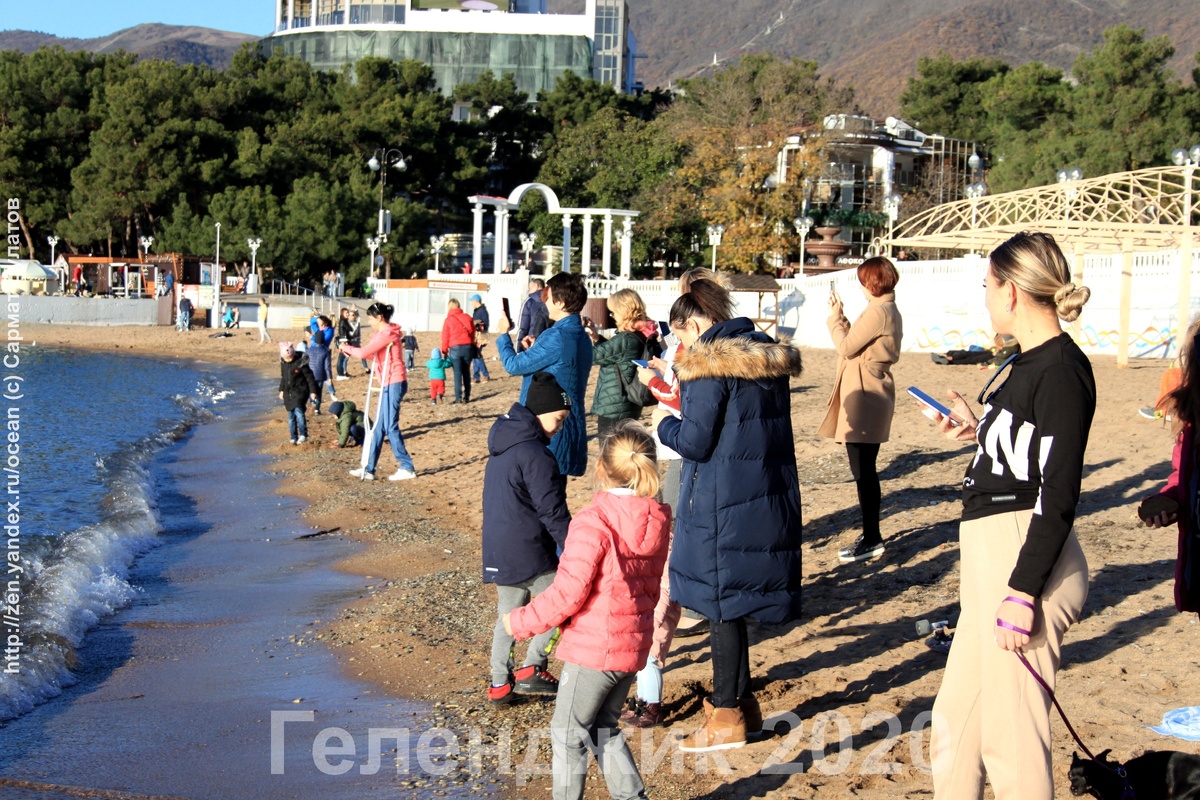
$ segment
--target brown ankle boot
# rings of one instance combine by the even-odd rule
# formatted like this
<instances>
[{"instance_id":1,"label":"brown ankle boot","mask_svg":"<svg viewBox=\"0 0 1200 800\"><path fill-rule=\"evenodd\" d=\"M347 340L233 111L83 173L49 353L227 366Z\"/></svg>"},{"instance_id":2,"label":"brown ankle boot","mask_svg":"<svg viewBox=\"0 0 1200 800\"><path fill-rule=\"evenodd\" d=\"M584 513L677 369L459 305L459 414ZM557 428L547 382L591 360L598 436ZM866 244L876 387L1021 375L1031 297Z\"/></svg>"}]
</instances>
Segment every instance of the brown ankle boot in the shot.
<instances>
[{"instance_id":1,"label":"brown ankle boot","mask_svg":"<svg viewBox=\"0 0 1200 800\"><path fill-rule=\"evenodd\" d=\"M636 713L624 721L630 727L639 729L660 726L664 720L664 716L661 703L645 703L640 706Z\"/></svg>"},{"instance_id":2,"label":"brown ankle boot","mask_svg":"<svg viewBox=\"0 0 1200 800\"><path fill-rule=\"evenodd\" d=\"M686 752L705 752L742 747L746 742L746 730L744 716L739 708L713 708L710 715L706 707L707 722L694 733L680 742L680 750Z\"/></svg>"}]
</instances>

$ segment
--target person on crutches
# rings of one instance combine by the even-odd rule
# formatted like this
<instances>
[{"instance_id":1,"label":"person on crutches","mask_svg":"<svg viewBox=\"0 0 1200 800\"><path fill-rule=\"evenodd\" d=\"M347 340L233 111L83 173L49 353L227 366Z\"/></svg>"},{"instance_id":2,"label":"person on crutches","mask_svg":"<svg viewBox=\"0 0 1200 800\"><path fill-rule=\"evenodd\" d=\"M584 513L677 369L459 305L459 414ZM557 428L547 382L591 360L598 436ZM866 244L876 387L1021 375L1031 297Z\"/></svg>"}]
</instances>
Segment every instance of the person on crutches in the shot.
<instances>
[{"instance_id":1,"label":"person on crutches","mask_svg":"<svg viewBox=\"0 0 1200 800\"><path fill-rule=\"evenodd\" d=\"M375 480L375 471L385 435L389 441L398 465L397 471L388 480L398 481L416 478L415 466L406 448L398 425L401 400L407 390L407 374L403 359L401 328L390 321L394 310L393 306L376 302L368 308L367 315L375 331L367 345L358 348L348 344L343 349L351 358L372 358L372 366L364 408L366 435L360 468L350 471L351 475L362 480ZM372 413L372 392L378 392L374 415Z\"/></svg>"}]
</instances>

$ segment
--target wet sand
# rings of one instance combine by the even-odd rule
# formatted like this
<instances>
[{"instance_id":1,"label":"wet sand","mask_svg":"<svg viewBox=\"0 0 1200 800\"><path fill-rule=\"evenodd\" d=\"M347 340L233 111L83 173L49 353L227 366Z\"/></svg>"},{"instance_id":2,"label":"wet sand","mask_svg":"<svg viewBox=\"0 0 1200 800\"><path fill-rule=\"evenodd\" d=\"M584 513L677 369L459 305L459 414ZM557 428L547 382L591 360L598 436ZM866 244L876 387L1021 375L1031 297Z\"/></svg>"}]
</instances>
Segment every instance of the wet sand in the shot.
<instances>
[{"instance_id":1,"label":"wet sand","mask_svg":"<svg viewBox=\"0 0 1200 800\"><path fill-rule=\"evenodd\" d=\"M805 375L793 382L793 416L805 515L805 617L798 624L752 632L751 670L765 709L779 718L774 737L715 758L673 756L670 741L701 723L700 700L712 682L705 639L678 639L666 672L668 726L632 738L653 797L883 798L932 796L924 725L945 664L913 631L914 619L952 619L957 615L959 482L970 453L939 438L913 403L899 403L891 441L880 450L886 556L870 563L840 565L835 551L857 536L855 496L843 448L815 435L833 381L835 359L829 350L805 349ZM310 443L290 447L280 404L261 409L261 445L287 479L283 490L310 503L304 515L314 529L331 529L368 547L338 565L350 575L367 576L364 596L314 628L347 672L391 695L425 701L465 744L474 730L487 757L479 764L458 763L456 777L481 776L524 797L549 797L547 742L527 750L527 732L545 730L553 704L535 702L494 710L483 699L495 593L481 584L478 547L481 484L488 427L515 400L520 384L491 361L493 381L475 387L477 400L466 406L430 406L424 369L415 370L400 420L421 478L400 484L355 482L345 474L358 460L350 451L327 449L335 430L327 417L309 417ZM1195 704L1200 693L1196 616L1175 614L1171 598L1176 533L1142 528L1134 517L1135 504L1168 476L1172 435L1163 425L1137 417L1137 408L1153 403L1165 361L1144 360L1119 370L1111 357L1094 357L1099 396L1076 529L1092 569L1091 593L1081 622L1067 634L1058 696L1088 746L1127 759L1147 748L1200 752L1200 746L1147 731L1168 709ZM45 342L179 355L259 368L269 383L277 373L277 353L249 330L226 340L159 329L52 328L35 333ZM904 354L895 372L898 386L916 385L937 396L948 386L972 397L992 373L972 367L935 366L925 354ZM1058 721L1054 723L1055 775L1059 796L1069 796L1066 774L1074 744ZM591 479L572 479L568 501L574 511L590 501ZM433 777L418 771L393 778L403 797L419 791L413 783ZM365 378L337 383L343 397L362 398ZM605 797L602 782L593 771L588 797ZM423 358L437 337L422 334ZM394 468L385 447L380 474Z\"/></svg>"}]
</instances>

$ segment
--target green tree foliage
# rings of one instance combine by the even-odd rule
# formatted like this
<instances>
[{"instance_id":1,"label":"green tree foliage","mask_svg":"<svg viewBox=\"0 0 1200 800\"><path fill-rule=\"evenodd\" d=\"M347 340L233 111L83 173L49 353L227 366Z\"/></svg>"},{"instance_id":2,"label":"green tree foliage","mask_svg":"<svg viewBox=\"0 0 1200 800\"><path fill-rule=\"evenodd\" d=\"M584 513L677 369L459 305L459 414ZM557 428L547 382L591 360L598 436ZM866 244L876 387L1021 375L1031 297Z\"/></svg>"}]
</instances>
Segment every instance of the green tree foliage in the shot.
<instances>
[{"instance_id":1,"label":"green tree foliage","mask_svg":"<svg viewBox=\"0 0 1200 800\"><path fill-rule=\"evenodd\" d=\"M821 142L812 138L791 165L790 179L781 185L774 182L779 168L779 153L790 136L815 125L824 115L851 107L851 93L820 77L814 62L755 54L712 76L683 82L682 95L659 119L683 151L681 165L647 206L647 226L667 240L679 241L679 232L699 233L707 223L722 223L726 229L721 251L723 264L748 272L760 267L765 254L790 249L790 221L803 206L803 178L819 169ZM776 233L778 223L783 223L783 234Z\"/></svg>"},{"instance_id":2,"label":"green tree foliage","mask_svg":"<svg viewBox=\"0 0 1200 800\"><path fill-rule=\"evenodd\" d=\"M1008 72L1009 66L997 58L978 58L956 61L947 53L940 53L936 56L923 56L918 61L918 77L910 80L907 88L900 97L902 116L925 131L975 141L985 141L991 131L983 109L983 87L987 82Z\"/></svg>"}]
</instances>

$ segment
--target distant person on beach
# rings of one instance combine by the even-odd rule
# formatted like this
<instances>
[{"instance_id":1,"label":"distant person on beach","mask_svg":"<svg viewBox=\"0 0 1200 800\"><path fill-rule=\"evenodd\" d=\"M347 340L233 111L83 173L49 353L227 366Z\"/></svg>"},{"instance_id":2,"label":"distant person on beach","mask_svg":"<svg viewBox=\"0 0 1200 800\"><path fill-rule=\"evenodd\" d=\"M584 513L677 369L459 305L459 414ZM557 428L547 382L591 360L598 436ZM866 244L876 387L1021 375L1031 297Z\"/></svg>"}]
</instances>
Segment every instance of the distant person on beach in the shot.
<instances>
[{"instance_id":1,"label":"distant person on beach","mask_svg":"<svg viewBox=\"0 0 1200 800\"><path fill-rule=\"evenodd\" d=\"M347 339L347 344L356 348L361 347L361 325L359 313L357 309L351 309L349 315L349 323ZM368 371L369 367L365 359L360 359L363 369Z\"/></svg>"},{"instance_id":2,"label":"distant person on beach","mask_svg":"<svg viewBox=\"0 0 1200 800\"><path fill-rule=\"evenodd\" d=\"M472 378L474 383L486 382L491 379L486 364L486 358L483 351L488 343L488 332L490 328L490 315L479 294L474 294L468 299L472 306L472 318L475 330L474 351L474 356L472 360Z\"/></svg>"},{"instance_id":3,"label":"distant person on beach","mask_svg":"<svg viewBox=\"0 0 1200 800\"><path fill-rule=\"evenodd\" d=\"M331 370L331 347L334 337L332 321L329 317L320 314L317 321L317 329L311 336L307 350L309 365L318 384L317 396L314 402L314 413L320 416L323 390L327 385L329 392L329 400L338 401L333 384L333 376Z\"/></svg>"},{"instance_id":4,"label":"distant person on beach","mask_svg":"<svg viewBox=\"0 0 1200 800\"><path fill-rule=\"evenodd\" d=\"M579 315L587 301L587 290L581 275L561 272L554 275L547 283L547 310L553 325L542 333L535 341L528 336L524 342L526 350L516 354L509 332L509 320L501 318L496 343L501 363L510 374L524 376L519 402L524 402L534 372L549 371L572 399L572 410L563 427L551 440L550 446L564 475L583 476L587 467L587 436L584 409L584 394L592 363L592 343L585 332Z\"/></svg>"},{"instance_id":5,"label":"distant person on beach","mask_svg":"<svg viewBox=\"0 0 1200 800\"><path fill-rule=\"evenodd\" d=\"M526 349L522 343L528 338L534 340L551 324L543 297L545 282L539 278L532 278L528 285L529 292L520 310L516 339L516 353Z\"/></svg>"},{"instance_id":6,"label":"distant person on beach","mask_svg":"<svg viewBox=\"0 0 1200 800\"><path fill-rule=\"evenodd\" d=\"M426 366L429 371L431 403L435 405L444 401L446 369L453 367L450 359L444 357L438 348L434 348L431 354L431 358L426 362Z\"/></svg>"},{"instance_id":7,"label":"distant person on beach","mask_svg":"<svg viewBox=\"0 0 1200 800\"><path fill-rule=\"evenodd\" d=\"M441 349L444 355L451 360L454 378L454 403L469 403L471 390L470 366L473 354L475 338L475 329L473 319L465 313L456 299L449 299L447 306L448 312L443 324L441 336Z\"/></svg>"},{"instance_id":8,"label":"distant person on beach","mask_svg":"<svg viewBox=\"0 0 1200 800\"><path fill-rule=\"evenodd\" d=\"M190 331L191 319L194 307L191 300L185 296L180 299L178 306L177 330L182 331Z\"/></svg>"},{"instance_id":9,"label":"distant person on beach","mask_svg":"<svg viewBox=\"0 0 1200 800\"><path fill-rule=\"evenodd\" d=\"M419 344L417 339L411 330L406 332L402 339L405 355L406 368L411 370L414 366L415 360L415 355L419 350Z\"/></svg>"},{"instance_id":10,"label":"distant person on beach","mask_svg":"<svg viewBox=\"0 0 1200 800\"><path fill-rule=\"evenodd\" d=\"M378 409L371 428L371 439L366 443L368 457L365 466L350 471L351 475L362 480L375 480L375 473L385 434L390 444L399 468L388 480L401 481L417 477L413 461L406 448L399 426L400 405L408 387L407 374L402 355L401 332L399 326L390 322L394 310L393 306L377 302L368 307L367 314L376 332L362 349L348 344L345 349L350 357L372 358L372 378L379 393ZM368 415L377 411L373 408L366 408Z\"/></svg>"},{"instance_id":11,"label":"distant person on beach","mask_svg":"<svg viewBox=\"0 0 1200 800\"><path fill-rule=\"evenodd\" d=\"M329 405L329 413L333 416L338 433L338 440L329 446L336 448L344 448L352 445L358 447L362 445L365 438L364 415L353 401L335 401Z\"/></svg>"},{"instance_id":12,"label":"distant person on beach","mask_svg":"<svg viewBox=\"0 0 1200 800\"><path fill-rule=\"evenodd\" d=\"M488 459L484 473L482 543L484 582L497 585L498 608L491 653L491 683L487 693L490 703L511 703L514 694L555 694L559 682L546 670L553 626L531 639L522 667L514 671L512 656L515 642L504 626L504 616L539 595L553 583L571 519L566 500L566 482L547 446L551 437L559 430L570 412L570 399L549 373L535 374L525 403L516 403L493 424L488 436Z\"/></svg>"},{"instance_id":13,"label":"distant person on beach","mask_svg":"<svg viewBox=\"0 0 1200 800\"><path fill-rule=\"evenodd\" d=\"M628 421L602 441L595 474L602 490L573 518L553 584L529 603L503 617L506 629L519 640L562 625L556 656L563 664L551 725L553 787L556 800L583 797L590 748L594 753L612 798L645 798L645 786L617 722L638 670L645 665L653 636L653 613L667 556L671 509L654 499L659 487L654 442L643 426Z\"/></svg>"},{"instance_id":14,"label":"distant person on beach","mask_svg":"<svg viewBox=\"0 0 1200 800\"><path fill-rule=\"evenodd\" d=\"M260 298L259 302L258 317L258 328L260 336L260 343L272 343L272 338L268 330L269 305L265 298Z\"/></svg>"},{"instance_id":15,"label":"distant person on beach","mask_svg":"<svg viewBox=\"0 0 1200 800\"><path fill-rule=\"evenodd\" d=\"M281 377L279 387L279 396L288 414L288 424L291 444L305 443L307 437L307 428L305 410L310 399L316 400L317 392L317 384L308 365L307 357L296 352L291 342L279 342Z\"/></svg>"},{"instance_id":16,"label":"distant person on beach","mask_svg":"<svg viewBox=\"0 0 1200 800\"><path fill-rule=\"evenodd\" d=\"M626 386L637 381L637 367L633 360L641 358L648 341L657 342L658 327L647 319L644 302L634 289L622 289L611 295L605 303L616 322L616 332L606 340L594 324L584 325L593 346L592 364L599 366L590 414L596 417L598 438L604 438L623 420L640 418L644 407L631 401L626 394Z\"/></svg>"},{"instance_id":17,"label":"distant person on beach","mask_svg":"<svg viewBox=\"0 0 1200 800\"><path fill-rule=\"evenodd\" d=\"M1156 406L1172 422L1176 438L1172 458L1172 472L1162 490L1145 501L1138 513L1149 527L1164 527L1177 524L1178 537L1174 597L1178 612L1200 612L1200 520L1196 515L1194 501L1198 474L1197 455L1200 451L1198 436L1200 427L1200 319L1192 324L1185 339L1186 343L1175 367L1181 373L1178 385L1166 394Z\"/></svg>"},{"instance_id":18,"label":"distant person on beach","mask_svg":"<svg viewBox=\"0 0 1200 800\"><path fill-rule=\"evenodd\" d=\"M876 465L881 444L888 441L895 408L895 386L890 369L899 360L902 335L902 320L895 302L895 288L899 275L893 263L885 257L873 257L858 266L857 277L868 305L852 325L844 314L841 298L831 288L827 326L838 356L837 371L825 418L817 431L819 435L844 444L855 483L861 514L862 532L851 545L837 551L841 563L851 563L883 555L884 545L880 529L881 487Z\"/></svg>"},{"instance_id":19,"label":"distant person on beach","mask_svg":"<svg viewBox=\"0 0 1200 800\"><path fill-rule=\"evenodd\" d=\"M1036 672L1053 690L1065 631L1078 619L1088 593L1088 566L1073 527L1080 494L1085 452L1096 405L1096 386L1089 361L1058 320L1075 321L1091 293L1071 282L1071 269L1054 239L1049 234L1025 232L1011 237L991 253L985 280L985 302L993 331L1017 337L1022 351L1007 370L995 372L978 396L984 410L978 419L960 394L949 391L951 418L935 415L941 431L956 444L970 442L979 445L963 480L963 512L959 530L961 612L933 713L931 756L935 800L981 800L987 781L998 799L1048 800L1054 796L1050 731L1051 699L1030 672Z\"/></svg>"},{"instance_id":20,"label":"distant person on beach","mask_svg":"<svg viewBox=\"0 0 1200 800\"><path fill-rule=\"evenodd\" d=\"M342 347L349 343L350 329L350 309L343 307L340 312L336 328L335 341L338 348L338 355L336 365L336 381L349 380L348 369L349 358Z\"/></svg>"},{"instance_id":21,"label":"distant person on beach","mask_svg":"<svg viewBox=\"0 0 1200 800\"><path fill-rule=\"evenodd\" d=\"M671 305L670 329L686 348L674 361L674 372L680 383L681 417L659 408L652 415L661 443L682 455L685 479L679 500L670 567L671 599L709 619L713 677L712 701L706 699L706 723L679 744L688 753L739 747L762 730L761 708L751 689L747 619L778 625L798 618L801 607L801 505L791 415L790 377L802 374L800 351L763 334L748 317L729 319L729 295L709 281L700 280Z\"/></svg>"}]
</instances>

